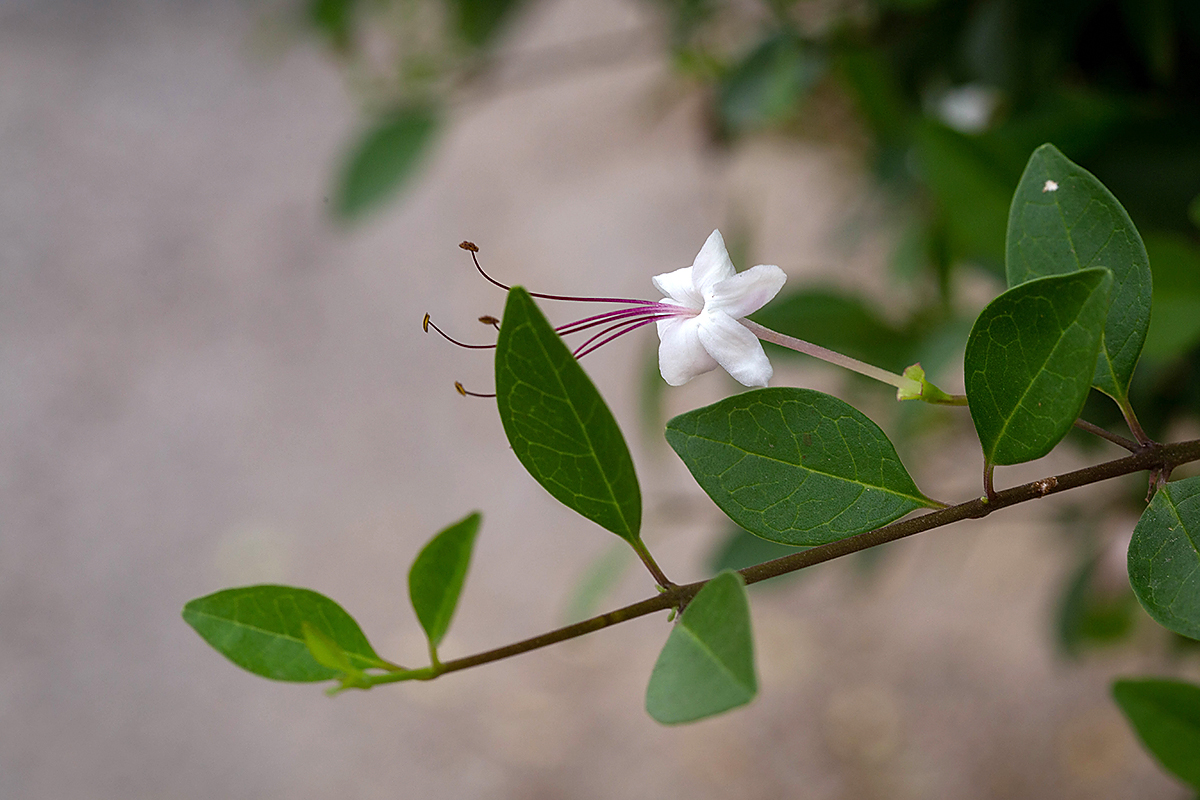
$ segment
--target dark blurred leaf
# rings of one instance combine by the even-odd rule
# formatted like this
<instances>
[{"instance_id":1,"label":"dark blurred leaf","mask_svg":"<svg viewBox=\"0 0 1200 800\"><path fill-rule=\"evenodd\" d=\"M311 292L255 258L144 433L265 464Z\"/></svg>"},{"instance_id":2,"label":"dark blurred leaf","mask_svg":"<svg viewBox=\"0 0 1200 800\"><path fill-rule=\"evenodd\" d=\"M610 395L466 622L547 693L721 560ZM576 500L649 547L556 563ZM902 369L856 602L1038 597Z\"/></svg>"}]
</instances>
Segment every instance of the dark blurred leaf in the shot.
<instances>
[{"instance_id":1,"label":"dark blurred leaf","mask_svg":"<svg viewBox=\"0 0 1200 800\"><path fill-rule=\"evenodd\" d=\"M633 563L628 548L620 543L615 543L592 561L570 595L566 608L565 617L568 624L580 621L599 613L599 605L612 591L626 572L629 565Z\"/></svg>"},{"instance_id":2,"label":"dark blurred leaf","mask_svg":"<svg viewBox=\"0 0 1200 800\"><path fill-rule=\"evenodd\" d=\"M1110 644L1122 640L1132 631L1138 606L1136 600L1126 581L1122 580L1116 586L1106 586L1097 579L1097 570L1103 556L1088 552L1066 582L1059 604L1056 631L1059 646L1066 655L1075 656L1086 646Z\"/></svg>"},{"instance_id":3,"label":"dark blurred leaf","mask_svg":"<svg viewBox=\"0 0 1200 800\"><path fill-rule=\"evenodd\" d=\"M428 106L408 106L394 111L378 119L350 150L336 188L333 210L338 217L346 221L355 220L398 193L407 181L413 177L434 139L438 126L438 117L434 109Z\"/></svg>"},{"instance_id":4,"label":"dark blurred leaf","mask_svg":"<svg viewBox=\"0 0 1200 800\"><path fill-rule=\"evenodd\" d=\"M976 261L998 272L1002 269L1005 250L1005 233L1013 190L1021 172L984 145L985 140L963 134L926 119L916 129L916 153L922 176L938 201L938 210L944 221L953 261L962 258Z\"/></svg>"},{"instance_id":5,"label":"dark blurred leaf","mask_svg":"<svg viewBox=\"0 0 1200 800\"><path fill-rule=\"evenodd\" d=\"M900 140L906 133L910 111L902 89L897 82L895 72L876 50L865 48L844 47L833 63L843 83L853 95L861 112L879 140L885 145Z\"/></svg>"},{"instance_id":6,"label":"dark blurred leaf","mask_svg":"<svg viewBox=\"0 0 1200 800\"><path fill-rule=\"evenodd\" d=\"M1169 680L1146 679L1115 681L1113 688L1114 698L1148 750L1164 767L1194 788L1200 790L1200 688L1190 683Z\"/></svg>"},{"instance_id":7,"label":"dark blurred leaf","mask_svg":"<svg viewBox=\"0 0 1200 800\"><path fill-rule=\"evenodd\" d=\"M1200 342L1200 247L1185 237L1168 234L1149 234L1144 238L1153 276L1153 311L1143 353L1149 358L1166 359L1178 357Z\"/></svg>"},{"instance_id":8,"label":"dark blurred leaf","mask_svg":"<svg viewBox=\"0 0 1200 800\"><path fill-rule=\"evenodd\" d=\"M475 47L481 47L488 44L511 17L516 8L521 5L521 0L447 0L451 16L459 36L468 44Z\"/></svg>"},{"instance_id":9,"label":"dark blurred leaf","mask_svg":"<svg viewBox=\"0 0 1200 800\"><path fill-rule=\"evenodd\" d=\"M779 33L763 42L725 75L721 85L719 106L724 123L734 131L752 130L780 121L793 113L815 83L825 72L825 60L810 46L788 33Z\"/></svg>"},{"instance_id":10,"label":"dark blurred leaf","mask_svg":"<svg viewBox=\"0 0 1200 800\"><path fill-rule=\"evenodd\" d=\"M899 372L913 362L914 337L892 325L861 298L822 288L805 288L779 297L751 316L753 320L773 330L829 348L888 370ZM784 348L773 348L773 355L784 355Z\"/></svg>"},{"instance_id":11,"label":"dark blurred leaf","mask_svg":"<svg viewBox=\"0 0 1200 800\"><path fill-rule=\"evenodd\" d=\"M348 48L352 41L354 11L358 0L310 0L307 10L310 23L325 36L334 47L340 49Z\"/></svg>"},{"instance_id":12,"label":"dark blurred leaf","mask_svg":"<svg viewBox=\"0 0 1200 800\"><path fill-rule=\"evenodd\" d=\"M739 527L733 527L719 543L709 560L709 567L714 573L726 570L739 570L804 550L809 548L784 545L758 537ZM802 573L791 573L796 576Z\"/></svg>"}]
</instances>

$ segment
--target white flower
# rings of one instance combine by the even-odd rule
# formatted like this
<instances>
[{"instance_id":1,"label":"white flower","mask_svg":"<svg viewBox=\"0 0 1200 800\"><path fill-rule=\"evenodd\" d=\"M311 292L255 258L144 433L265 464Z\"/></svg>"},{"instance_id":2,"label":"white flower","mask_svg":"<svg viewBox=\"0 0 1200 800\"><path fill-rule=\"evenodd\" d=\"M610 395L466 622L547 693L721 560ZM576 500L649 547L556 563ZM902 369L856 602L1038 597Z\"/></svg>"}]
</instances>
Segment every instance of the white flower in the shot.
<instances>
[{"instance_id":1,"label":"white flower","mask_svg":"<svg viewBox=\"0 0 1200 800\"><path fill-rule=\"evenodd\" d=\"M681 313L660 318L656 322L660 338L659 361L661 374L668 385L679 386L719 365L745 386L766 386L773 373L772 367L757 337L737 321L762 307L778 293L786 281L786 274L776 265L759 265L740 273L735 272L719 230L713 230L691 266L655 276L652 283L665 296L661 304L681 308Z\"/></svg>"}]
</instances>

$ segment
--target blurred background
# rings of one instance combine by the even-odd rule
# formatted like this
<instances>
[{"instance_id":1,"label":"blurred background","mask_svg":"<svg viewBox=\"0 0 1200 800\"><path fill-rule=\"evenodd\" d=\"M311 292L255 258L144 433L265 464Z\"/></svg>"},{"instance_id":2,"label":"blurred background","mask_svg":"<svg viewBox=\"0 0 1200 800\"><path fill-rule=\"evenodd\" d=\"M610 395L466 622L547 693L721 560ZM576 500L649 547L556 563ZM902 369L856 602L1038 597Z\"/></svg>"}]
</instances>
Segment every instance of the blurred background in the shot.
<instances>
[{"instance_id":1,"label":"blurred background","mask_svg":"<svg viewBox=\"0 0 1200 800\"><path fill-rule=\"evenodd\" d=\"M642 712L644 685L669 627L662 615L431 683L325 697L319 687L275 684L242 672L209 648L178 616L186 600L229 586L272 581L312 587L342 603L386 658L421 664L426 646L405 596L407 567L425 539L474 508L485 518L445 659L487 649L650 594L652 585L614 537L556 505L512 458L492 402L458 396L453 381L490 392L490 359L420 332L424 313L461 339L487 341L479 315L501 313L504 294L479 278L458 242L471 239L495 277L545 292L653 298L649 276L689 264L711 229L722 229L738 266L779 263L790 284L759 321L895 370L920 359L936 384L961 391L961 351L974 314L1001 289L1007 205L1031 150L1049 140L1108 184L1143 232L1155 277L1155 314L1132 401L1154 438L1200 436L1200 6L1185 0L900 0L732 2L697 0L301 0L266 3L11 0L0 5L0 725L0 796L16 798L410 797L1182 798L1189 795L1145 755L1108 695L1115 675L1200 676L1200 653L1143 617L1124 577L1124 548L1145 496L1145 478L1109 483L952 527L752 589L762 695L748 708L684 728L661 728ZM662 441L664 419L739 390L717 372L670 391L656 378L654 334L645 331L590 355L585 364L626 431L644 488L646 542L676 582L779 554L730 528ZM881 423L925 492L950 502L978 494L981 457L965 410L898 407L888 391L775 352L776 384L833 391ZM1077 437L1038 463L998 471L1004 486L1122 454L1114 446ZM1084 416L1115 426L1116 406L1096 396ZM546 308L560 322L577 309Z\"/></svg>"}]
</instances>

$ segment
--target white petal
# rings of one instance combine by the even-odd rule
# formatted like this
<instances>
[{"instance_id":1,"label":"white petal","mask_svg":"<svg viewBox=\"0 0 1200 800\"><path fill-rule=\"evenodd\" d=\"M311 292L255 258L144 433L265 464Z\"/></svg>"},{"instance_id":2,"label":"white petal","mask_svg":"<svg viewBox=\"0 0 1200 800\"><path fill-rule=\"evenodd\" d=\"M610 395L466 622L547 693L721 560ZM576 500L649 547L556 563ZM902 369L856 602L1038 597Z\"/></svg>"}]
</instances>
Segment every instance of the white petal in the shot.
<instances>
[{"instance_id":1,"label":"white petal","mask_svg":"<svg viewBox=\"0 0 1200 800\"><path fill-rule=\"evenodd\" d=\"M787 275L776 265L759 265L727 278L714 285L706 307L710 310L720 310L737 319L754 312L771 300L783 288Z\"/></svg>"},{"instance_id":2,"label":"white petal","mask_svg":"<svg viewBox=\"0 0 1200 800\"><path fill-rule=\"evenodd\" d=\"M698 317L698 334L700 342L712 357L732 376L746 387L766 386L774 371L758 339L748 330L723 311L707 311Z\"/></svg>"},{"instance_id":3,"label":"white petal","mask_svg":"<svg viewBox=\"0 0 1200 800\"><path fill-rule=\"evenodd\" d=\"M682 385L696 376L715 369L718 365L698 338L698 317L672 317L656 322L660 338L659 356L660 370L663 378L669 385L676 386Z\"/></svg>"},{"instance_id":4,"label":"white petal","mask_svg":"<svg viewBox=\"0 0 1200 800\"><path fill-rule=\"evenodd\" d=\"M704 302L702 297L695 288L692 281L693 267L684 267L671 272L654 276L652 280L655 287L664 295L681 305L699 311L703 306Z\"/></svg>"},{"instance_id":5,"label":"white petal","mask_svg":"<svg viewBox=\"0 0 1200 800\"><path fill-rule=\"evenodd\" d=\"M719 282L735 274L735 270L727 252L723 238L718 230L714 230L710 235L694 261L692 277L693 285L700 294L707 297L711 289Z\"/></svg>"}]
</instances>

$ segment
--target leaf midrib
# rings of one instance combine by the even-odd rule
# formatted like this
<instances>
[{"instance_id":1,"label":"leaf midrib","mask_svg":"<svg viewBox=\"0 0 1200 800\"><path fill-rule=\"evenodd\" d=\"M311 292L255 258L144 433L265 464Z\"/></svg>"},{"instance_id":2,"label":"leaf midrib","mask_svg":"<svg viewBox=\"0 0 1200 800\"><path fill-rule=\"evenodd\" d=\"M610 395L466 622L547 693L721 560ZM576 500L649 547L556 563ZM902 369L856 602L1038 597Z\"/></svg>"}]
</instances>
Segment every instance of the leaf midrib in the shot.
<instances>
[{"instance_id":1,"label":"leaf midrib","mask_svg":"<svg viewBox=\"0 0 1200 800\"><path fill-rule=\"evenodd\" d=\"M261 628L257 626L204 611L193 609L185 609L185 611L195 617L203 617L207 619L225 623L231 626L242 628L261 634L280 639L293 643L307 646L304 640L287 634L276 631ZM357 659L371 665L376 665L376 661L363 655L359 652L348 649L334 637L335 642L349 657Z\"/></svg>"},{"instance_id":2,"label":"leaf midrib","mask_svg":"<svg viewBox=\"0 0 1200 800\"><path fill-rule=\"evenodd\" d=\"M597 455L597 448L590 434L587 426L579 415L563 381L559 370L553 368L554 362L538 331L528 320L525 324L529 327L539 348L551 366L554 379L589 447L589 454L603 481L610 498L609 503L616 508L618 514L624 524L625 532L632 538L637 538L638 534L631 524L622 505L617 498L615 489ZM526 302L532 305L532 300ZM576 365L581 369L576 360Z\"/></svg>"},{"instance_id":3,"label":"leaf midrib","mask_svg":"<svg viewBox=\"0 0 1200 800\"><path fill-rule=\"evenodd\" d=\"M927 507L929 498L919 497L895 490L888 487L871 484L859 480L851 479L818 470L775 457L750 451L733 443L704 436L697 433L687 433L676 427L674 430L679 431L682 435L708 442L729 447L750 456L757 457L793 468L847 483L860 486L865 489L872 489L884 492L899 497L909 499L917 503L918 507Z\"/></svg>"}]
</instances>

